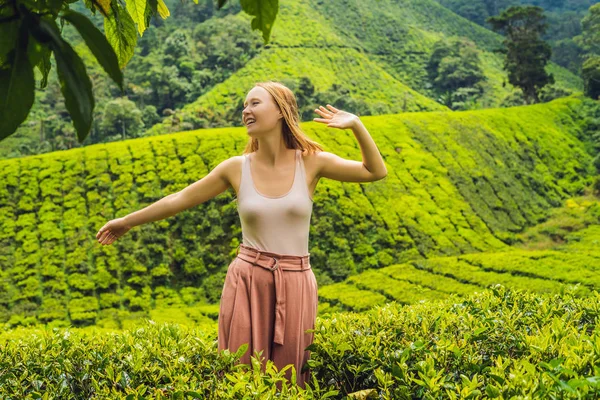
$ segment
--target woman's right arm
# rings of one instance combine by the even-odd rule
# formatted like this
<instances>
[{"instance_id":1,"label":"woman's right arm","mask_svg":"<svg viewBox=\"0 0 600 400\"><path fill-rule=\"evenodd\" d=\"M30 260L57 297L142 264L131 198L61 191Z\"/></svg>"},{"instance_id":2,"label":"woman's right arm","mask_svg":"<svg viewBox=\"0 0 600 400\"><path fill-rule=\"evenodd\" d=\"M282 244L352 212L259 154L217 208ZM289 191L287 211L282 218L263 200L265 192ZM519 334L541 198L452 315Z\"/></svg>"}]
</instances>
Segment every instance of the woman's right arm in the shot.
<instances>
[{"instance_id":1,"label":"woman's right arm","mask_svg":"<svg viewBox=\"0 0 600 400\"><path fill-rule=\"evenodd\" d=\"M164 219L173 216L182 211L203 203L215 197L229 188L231 184L230 172L234 164L234 156L219 164L203 178L190 185L178 192L169 195L142 209L129 214L125 217L109 221L101 228L96 236L101 244L110 244L129 230L134 227L148 222L152 222Z\"/></svg>"},{"instance_id":2,"label":"woman's right arm","mask_svg":"<svg viewBox=\"0 0 600 400\"><path fill-rule=\"evenodd\" d=\"M125 221L131 228L146 223L164 219L175 215L180 212L203 203L215 197L226 190L230 187L230 180L228 172L228 167L231 163L232 157L220 163L204 177L188 186L180 191L167 196L143 209L133 212L125 217Z\"/></svg>"}]
</instances>

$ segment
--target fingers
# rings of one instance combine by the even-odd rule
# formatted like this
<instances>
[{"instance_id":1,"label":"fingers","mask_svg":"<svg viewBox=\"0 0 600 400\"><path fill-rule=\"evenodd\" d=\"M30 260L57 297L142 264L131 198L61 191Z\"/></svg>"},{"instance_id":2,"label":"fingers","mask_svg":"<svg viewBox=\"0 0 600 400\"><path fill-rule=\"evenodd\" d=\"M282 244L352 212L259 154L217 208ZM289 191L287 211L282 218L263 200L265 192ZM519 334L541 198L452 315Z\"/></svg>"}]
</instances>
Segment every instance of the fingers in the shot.
<instances>
[{"instance_id":1,"label":"fingers","mask_svg":"<svg viewBox=\"0 0 600 400\"><path fill-rule=\"evenodd\" d=\"M109 245L107 244L112 244L116 238L113 234L109 234L106 239L104 243L104 244Z\"/></svg>"},{"instance_id":2,"label":"fingers","mask_svg":"<svg viewBox=\"0 0 600 400\"><path fill-rule=\"evenodd\" d=\"M113 233L108 230L101 232L99 239L98 237L98 242L101 244L109 244L116 239L116 237Z\"/></svg>"},{"instance_id":3,"label":"fingers","mask_svg":"<svg viewBox=\"0 0 600 400\"><path fill-rule=\"evenodd\" d=\"M335 113L339 111L338 109L329 104L327 104L327 106L331 111Z\"/></svg>"},{"instance_id":4,"label":"fingers","mask_svg":"<svg viewBox=\"0 0 600 400\"><path fill-rule=\"evenodd\" d=\"M106 230L99 240L100 244L106 244L108 241L110 236L110 232Z\"/></svg>"},{"instance_id":5,"label":"fingers","mask_svg":"<svg viewBox=\"0 0 600 400\"><path fill-rule=\"evenodd\" d=\"M313 121L318 122L325 123L329 123L330 121L329 119L315 118L314 117Z\"/></svg>"},{"instance_id":6,"label":"fingers","mask_svg":"<svg viewBox=\"0 0 600 400\"><path fill-rule=\"evenodd\" d=\"M101 242L107 237L110 232L111 231L105 230L103 231L98 233L97 236L98 241Z\"/></svg>"},{"instance_id":7,"label":"fingers","mask_svg":"<svg viewBox=\"0 0 600 400\"><path fill-rule=\"evenodd\" d=\"M332 115L332 112L324 107L323 106L319 106L319 109L325 113L329 115Z\"/></svg>"},{"instance_id":8,"label":"fingers","mask_svg":"<svg viewBox=\"0 0 600 400\"><path fill-rule=\"evenodd\" d=\"M106 226L106 225L101 228L100 229L96 235L96 238L99 239L99 238L104 231L105 233L105 226Z\"/></svg>"},{"instance_id":9,"label":"fingers","mask_svg":"<svg viewBox=\"0 0 600 400\"><path fill-rule=\"evenodd\" d=\"M321 106L320 105L318 109L314 109L316 110L314 111L323 117L328 118L332 118L333 116L333 114L328 110Z\"/></svg>"}]
</instances>

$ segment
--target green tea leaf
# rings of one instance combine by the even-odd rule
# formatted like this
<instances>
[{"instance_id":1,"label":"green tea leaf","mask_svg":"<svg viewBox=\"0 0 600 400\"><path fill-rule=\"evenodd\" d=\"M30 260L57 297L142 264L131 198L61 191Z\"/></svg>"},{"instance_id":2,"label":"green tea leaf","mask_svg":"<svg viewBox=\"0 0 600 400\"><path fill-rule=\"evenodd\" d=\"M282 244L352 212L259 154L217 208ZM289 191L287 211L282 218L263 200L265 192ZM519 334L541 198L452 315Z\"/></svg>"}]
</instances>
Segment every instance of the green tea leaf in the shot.
<instances>
[{"instance_id":1,"label":"green tea leaf","mask_svg":"<svg viewBox=\"0 0 600 400\"><path fill-rule=\"evenodd\" d=\"M126 8L133 20L137 25L138 31L141 37L142 36L147 27L146 21L146 17L145 13L147 5L147 0L129 0L126 4Z\"/></svg>"},{"instance_id":2,"label":"green tea leaf","mask_svg":"<svg viewBox=\"0 0 600 400\"><path fill-rule=\"evenodd\" d=\"M167 7L163 0L158 0L158 12L161 17L161 18L165 19L166 18L170 15L170 12Z\"/></svg>"}]
</instances>

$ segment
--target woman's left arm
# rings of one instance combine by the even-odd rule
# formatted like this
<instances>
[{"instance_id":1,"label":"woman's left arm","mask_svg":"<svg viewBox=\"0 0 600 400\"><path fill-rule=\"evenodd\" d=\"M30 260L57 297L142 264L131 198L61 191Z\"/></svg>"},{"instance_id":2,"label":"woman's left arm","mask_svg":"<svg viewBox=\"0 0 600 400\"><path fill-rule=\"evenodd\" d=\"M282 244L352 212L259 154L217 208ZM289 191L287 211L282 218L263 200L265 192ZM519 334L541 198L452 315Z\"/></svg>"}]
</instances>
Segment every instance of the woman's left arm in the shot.
<instances>
[{"instance_id":1,"label":"woman's left arm","mask_svg":"<svg viewBox=\"0 0 600 400\"><path fill-rule=\"evenodd\" d=\"M354 182L364 182L382 179L387 175L387 170L385 166L384 161L374 141L358 116L338 109L328 104L328 109L321 106L314 111L324 118L315 118L314 121L325 123L329 127L344 129L351 129L359 143L361 150L363 161L360 162L344 159L332 153L324 152L319 153L320 164L319 173L320 176L341 181Z\"/></svg>"},{"instance_id":2,"label":"woman's left arm","mask_svg":"<svg viewBox=\"0 0 600 400\"><path fill-rule=\"evenodd\" d=\"M387 170L385 166L384 161L374 141L359 117L356 117L356 121L352 128L351 128L360 146L364 165L366 169L370 171L372 174L380 179L384 178L387 174Z\"/></svg>"}]
</instances>

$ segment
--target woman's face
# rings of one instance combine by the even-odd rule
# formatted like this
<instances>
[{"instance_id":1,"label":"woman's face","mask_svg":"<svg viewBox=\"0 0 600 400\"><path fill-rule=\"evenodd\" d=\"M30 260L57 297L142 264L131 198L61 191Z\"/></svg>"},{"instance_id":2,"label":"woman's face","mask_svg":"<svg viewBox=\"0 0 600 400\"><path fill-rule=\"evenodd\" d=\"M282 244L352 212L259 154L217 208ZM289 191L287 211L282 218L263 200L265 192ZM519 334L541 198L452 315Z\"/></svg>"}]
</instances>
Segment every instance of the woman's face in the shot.
<instances>
[{"instance_id":1,"label":"woman's face","mask_svg":"<svg viewBox=\"0 0 600 400\"><path fill-rule=\"evenodd\" d=\"M282 116L281 112L270 94L263 88L257 86L250 90L247 95L244 104L242 119L243 124L247 127L247 131L249 135L254 136L263 132L271 131L276 128Z\"/></svg>"}]
</instances>

